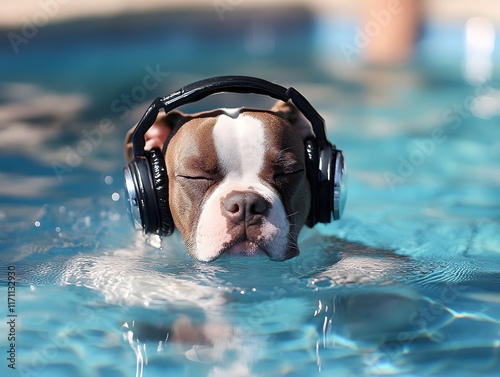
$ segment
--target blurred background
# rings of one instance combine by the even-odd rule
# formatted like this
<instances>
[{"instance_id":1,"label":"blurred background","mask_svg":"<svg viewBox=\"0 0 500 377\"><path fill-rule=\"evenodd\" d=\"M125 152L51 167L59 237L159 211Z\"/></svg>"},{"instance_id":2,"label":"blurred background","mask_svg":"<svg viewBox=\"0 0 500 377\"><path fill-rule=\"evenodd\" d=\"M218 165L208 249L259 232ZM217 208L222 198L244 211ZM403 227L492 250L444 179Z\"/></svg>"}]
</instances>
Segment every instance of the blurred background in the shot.
<instances>
[{"instance_id":1,"label":"blurred background","mask_svg":"<svg viewBox=\"0 0 500 377\"><path fill-rule=\"evenodd\" d=\"M500 20L500 5L492 0L454 2L443 0L304 1L296 0L199 0L167 1L28 0L17 3L2 3L0 14L0 178L5 183L0 189L0 199L7 203L57 203L63 198L86 197L91 193L119 193L122 185L121 168L124 163L122 142L127 130L135 124L154 97L165 95L191 82L211 76L237 74L255 76L299 89L325 118L330 138L346 151L351 172L351 193L394 201L394 189L398 187L399 198L405 197L404 188L439 186L436 176L462 182L479 174L491 184L497 185L495 165L500 157L497 127L491 126L500 113L498 84L500 55L498 32ZM210 98L191 107L197 109L225 106L272 106L267 98L235 95ZM447 139L457 141L432 150L432 155L406 163L416 149L415 140L431 138L442 131ZM359 201L355 199L350 202L356 214ZM479 170L477 158L486 159Z\"/></svg>"}]
</instances>

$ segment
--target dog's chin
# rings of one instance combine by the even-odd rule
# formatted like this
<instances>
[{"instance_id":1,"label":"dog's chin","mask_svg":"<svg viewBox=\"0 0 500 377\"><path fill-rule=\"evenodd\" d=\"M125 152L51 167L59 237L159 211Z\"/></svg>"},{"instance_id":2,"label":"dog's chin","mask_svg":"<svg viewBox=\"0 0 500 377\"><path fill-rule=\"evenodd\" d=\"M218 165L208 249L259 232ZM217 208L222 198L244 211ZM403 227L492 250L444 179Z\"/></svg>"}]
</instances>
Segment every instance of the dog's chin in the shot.
<instances>
[{"instance_id":1,"label":"dog's chin","mask_svg":"<svg viewBox=\"0 0 500 377\"><path fill-rule=\"evenodd\" d=\"M211 246L212 248L210 252L210 245L201 246L197 245L196 241L185 241L188 253L196 260L200 262L212 262L219 259L228 257L229 258L239 257L246 258L265 258L274 261L283 261L294 258L300 254L296 240L288 238L287 242L283 242L278 239L273 238L262 241L244 235L227 242L222 243L217 247Z\"/></svg>"},{"instance_id":2,"label":"dog's chin","mask_svg":"<svg viewBox=\"0 0 500 377\"><path fill-rule=\"evenodd\" d=\"M266 257L273 261L282 261L290 259L298 255L298 248L287 248L286 252L277 254L269 251L271 247L267 245L262 245L249 239L244 239L242 240L238 240L224 246L216 259L228 257Z\"/></svg>"},{"instance_id":3,"label":"dog's chin","mask_svg":"<svg viewBox=\"0 0 500 377\"><path fill-rule=\"evenodd\" d=\"M248 257L252 257L259 256L268 255L265 249L254 242L249 240L241 240L228 245L221 251L220 255L232 257L241 257L239 256Z\"/></svg>"}]
</instances>

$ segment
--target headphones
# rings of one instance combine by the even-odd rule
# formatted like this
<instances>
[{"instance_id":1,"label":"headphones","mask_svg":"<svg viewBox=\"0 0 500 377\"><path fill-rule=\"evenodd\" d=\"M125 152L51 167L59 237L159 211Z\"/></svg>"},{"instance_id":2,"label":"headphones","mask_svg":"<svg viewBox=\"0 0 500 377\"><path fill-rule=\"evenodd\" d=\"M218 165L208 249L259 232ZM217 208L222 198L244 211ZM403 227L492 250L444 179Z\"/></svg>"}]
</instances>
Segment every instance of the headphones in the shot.
<instances>
[{"instance_id":1,"label":"headphones","mask_svg":"<svg viewBox=\"0 0 500 377\"><path fill-rule=\"evenodd\" d=\"M154 148L149 151L144 151L145 143L144 135L154 123L161 108L167 113L183 105L195 102L214 94L225 92L266 95L285 102L291 101L312 125L314 136L305 140L306 162L306 173L311 189L311 207L306 224L311 227L318 223L329 223L332 219L337 220L342 216L347 196L346 189L347 177L343 153L327 140L324 120L306 99L293 86L287 89L281 86L258 78L243 76L222 76L194 82L165 97L156 98L140 120L132 136L133 160L123 168L125 177L125 191L128 210L131 215L135 228L147 234L156 234L160 236L169 236L175 228L168 202L168 180L164 157L159 148Z\"/></svg>"}]
</instances>

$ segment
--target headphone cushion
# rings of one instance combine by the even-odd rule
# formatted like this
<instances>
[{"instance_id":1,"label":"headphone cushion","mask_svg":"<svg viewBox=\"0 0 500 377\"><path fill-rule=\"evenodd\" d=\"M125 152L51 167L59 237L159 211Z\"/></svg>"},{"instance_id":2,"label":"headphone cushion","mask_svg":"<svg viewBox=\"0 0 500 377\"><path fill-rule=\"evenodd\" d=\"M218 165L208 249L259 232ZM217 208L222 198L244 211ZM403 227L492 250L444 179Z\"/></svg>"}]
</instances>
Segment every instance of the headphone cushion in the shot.
<instances>
[{"instance_id":1,"label":"headphone cushion","mask_svg":"<svg viewBox=\"0 0 500 377\"><path fill-rule=\"evenodd\" d=\"M156 196L160 222L159 227L160 235L170 235L174 229L174 225L168 201L168 179L166 167L163 154L159 148L155 147L149 151L149 158L151 167L154 189Z\"/></svg>"},{"instance_id":2,"label":"headphone cushion","mask_svg":"<svg viewBox=\"0 0 500 377\"><path fill-rule=\"evenodd\" d=\"M325 143L319 152L319 167L318 165L319 174L317 186L318 203L317 214L317 222L326 223L332 222L331 221L333 210L333 177L335 165L333 147L330 143Z\"/></svg>"},{"instance_id":3,"label":"headphone cushion","mask_svg":"<svg viewBox=\"0 0 500 377\"><path fill-rule=\"evenodd\" d=\"M319 161L317 144L315 139L309 138L305 140L306 169L307 178L309 182L311 194L311 199L310 210L305 224L309 227L313 227L317 222L317 210L318 204L317 185L319 173L318 169L319 165Z\"/></svg>"}]
</instances>

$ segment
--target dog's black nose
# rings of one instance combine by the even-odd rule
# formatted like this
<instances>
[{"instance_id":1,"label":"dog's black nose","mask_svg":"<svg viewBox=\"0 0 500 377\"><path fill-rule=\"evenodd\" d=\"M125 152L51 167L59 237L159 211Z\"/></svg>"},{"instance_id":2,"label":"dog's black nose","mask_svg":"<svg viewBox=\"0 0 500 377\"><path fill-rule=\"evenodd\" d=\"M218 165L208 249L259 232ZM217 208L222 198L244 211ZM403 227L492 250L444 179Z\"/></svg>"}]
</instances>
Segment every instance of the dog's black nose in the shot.
<instances>
[{"instance_id":1,"label":"dog's black nose","mask_svg":"<svg viewBox=\"0 0 500 377\"><path fill-rule=\"evenodd\" d=\"M260 219L268 214L271 205L266 199L257 193L250 191L233 191L221 200L221 208L223 215L235 223L239 224L244 222L248 225L252 225Z\"/></svg>"}]
</instances>

